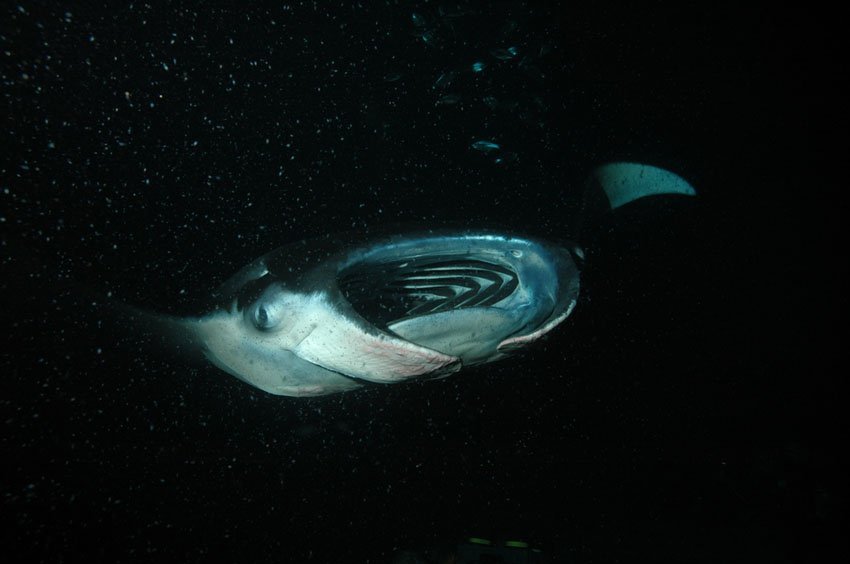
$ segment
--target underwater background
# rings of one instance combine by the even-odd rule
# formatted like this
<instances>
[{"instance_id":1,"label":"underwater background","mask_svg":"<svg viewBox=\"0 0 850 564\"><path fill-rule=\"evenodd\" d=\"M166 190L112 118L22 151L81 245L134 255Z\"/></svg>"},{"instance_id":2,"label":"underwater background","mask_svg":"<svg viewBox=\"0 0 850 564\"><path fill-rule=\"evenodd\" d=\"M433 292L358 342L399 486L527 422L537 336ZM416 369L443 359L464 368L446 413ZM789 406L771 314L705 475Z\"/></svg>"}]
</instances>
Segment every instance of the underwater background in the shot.
<instances>
[{"instance_id":1,"label":"underwater background","mask_svg":"<svg viewBox=\"0 0 850 564\"><path fill-rule=\"evenodd\" d=\"M836 535L846 515L837 384L841 367L833 329L845 316L846 255L835 249L845 209L837 197L842 144L833 142L843 64L832 62L839 43L828 14L670 2L620 3L462 2L320 2L4 3L0 15L2 310L5 339L0 351L0 557L5 562L147 561L390 562L404 550L441 563L468 537L528 543L545 562L799 562L836 556L848 543ZM562 242L579 236L587 254L579 306L566 323L522 355L438 381L368 388L312 400L270 396L208 366L187 362L107 313L109 300L176 314L195 313L220 282L258 256L281 245L333 232L374 233L400 229L469 226L517 232ZM695 201L658 199L627 206L579 234L575 222L588 172L601 163L624 160L658 165L685 177L700 193Z\"/></svg>"}]
</instances>

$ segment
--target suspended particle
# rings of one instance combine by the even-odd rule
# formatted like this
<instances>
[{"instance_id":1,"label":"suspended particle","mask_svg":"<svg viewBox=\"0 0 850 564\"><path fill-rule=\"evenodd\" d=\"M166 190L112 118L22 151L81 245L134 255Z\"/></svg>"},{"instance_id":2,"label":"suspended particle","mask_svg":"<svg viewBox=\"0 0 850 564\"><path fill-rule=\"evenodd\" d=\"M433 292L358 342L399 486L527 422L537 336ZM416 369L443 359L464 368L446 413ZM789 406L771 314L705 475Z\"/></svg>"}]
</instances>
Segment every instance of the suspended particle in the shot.
<instances>
[{"instance_id":1,"label":"suspended particle","mask_svg":"<svg viewBox=\"0 0 850 564\"><path fill-rule=\"evenodd\" d=\"M456 73L452 71L446 71L439 76L435 82L433 86L436 88L444 88L449 86L455 77Z\"/></svg>"},{"instance_id":2,"label":"suspended particle","mask_svg":"<svg viewBox=\"0 0 850 564\"><path fill-rule=\"evenodd\" d=\"M455 105L461 101L461 97L456 94L446 94L438 99L436 103L438 105Z\"/></svg>"},{"instance_id":3,"label":"suspended particle","mask_svg":"<svg viewBox=\"0 0 850 564\"><path fill-rule=\"evenodd\" d=\"M472 143L470 148L486 153L501 149L500 145L492 141L486 140L480 140Z\"/></svg>"},{"instance_id":4,"label":"suspended particle","mask_svg":"<svg viewBox=\"0 0 850 564\"><path fill-rule=\"evenodd\" d=\"M435 31L431 30L425 30L418 35L424 44L429 45L437 45L439 42L439 38Z\"/></svg>"},{"instance_id":5,"label":"suspended particle","mask_svg":"<svg viewBox=\"0 0 850 564\"><path fill-rule=\"evenodd\" d=\"M499 165L505 165L511 163L517 159L517 154L513 152L503 152L496 155L493 159L494 164Z\"/></svg>"},{"instance_id":6,"label":"suspended particle","mask_svg":"<svg viewBox=\"0 0 850 564\"><path fill-rule=\"evenodd\" d=\"M494 58L505 61L513 59L517 57L518 53L518 49L513 46L506 48L501 48L493 49L490 53Z\"/></svg>"}]
</instances>

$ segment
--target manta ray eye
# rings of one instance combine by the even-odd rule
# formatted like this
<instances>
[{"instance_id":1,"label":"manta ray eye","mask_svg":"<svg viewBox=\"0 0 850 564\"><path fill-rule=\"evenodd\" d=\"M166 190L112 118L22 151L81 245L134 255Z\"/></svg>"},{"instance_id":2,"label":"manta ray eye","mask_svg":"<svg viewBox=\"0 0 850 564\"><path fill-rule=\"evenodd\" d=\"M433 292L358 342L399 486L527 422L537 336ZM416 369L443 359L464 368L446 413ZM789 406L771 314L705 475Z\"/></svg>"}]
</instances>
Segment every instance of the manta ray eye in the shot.
<instances>
[{"instance_id":1,"label":"manta ray eye","mask_svg":"<svg viewBox=\"0 0 850 564\"><path fill-rule=\"evenodd\" d=\"M254 308L253 315L253 322L256 327L261 330L269 330L278 325L280 320L274 309L265 304L259 304Z\"/></svg>"}]
</instances>

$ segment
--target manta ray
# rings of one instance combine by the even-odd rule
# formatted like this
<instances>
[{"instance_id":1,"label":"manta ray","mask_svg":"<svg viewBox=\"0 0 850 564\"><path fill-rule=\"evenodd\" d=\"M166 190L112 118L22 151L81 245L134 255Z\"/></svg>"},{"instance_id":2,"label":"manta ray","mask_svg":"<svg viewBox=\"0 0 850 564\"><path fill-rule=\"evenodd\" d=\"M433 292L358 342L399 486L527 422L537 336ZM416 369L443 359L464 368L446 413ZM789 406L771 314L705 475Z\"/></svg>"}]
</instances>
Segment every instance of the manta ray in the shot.
<instances>
[{"instance_id":1,"label":"manta ray","mask_svg":"<svg viewBox=\"0 0 850 564\"><path fill-rule=\"evenodd\" d=\"M466 367L500 360L540 339L569 317L578 300L583 252L576 243L557 244L537 238L487 230L436 230L388 236L355 243L330 236L317 241L304 241L274 250L251 262L223 284L214 295L216 306L202 316L181 318L143 314L159 328L187 341L218 368L267 393L286 396L320 396L355 389L367 382L390 384L425 378L444 378ZM610 163L592 171L586 192L612 210L640 198L662 194L695 195L694 189L680 177L664 169L635 163Z\"/></svg>"}]
</instances>

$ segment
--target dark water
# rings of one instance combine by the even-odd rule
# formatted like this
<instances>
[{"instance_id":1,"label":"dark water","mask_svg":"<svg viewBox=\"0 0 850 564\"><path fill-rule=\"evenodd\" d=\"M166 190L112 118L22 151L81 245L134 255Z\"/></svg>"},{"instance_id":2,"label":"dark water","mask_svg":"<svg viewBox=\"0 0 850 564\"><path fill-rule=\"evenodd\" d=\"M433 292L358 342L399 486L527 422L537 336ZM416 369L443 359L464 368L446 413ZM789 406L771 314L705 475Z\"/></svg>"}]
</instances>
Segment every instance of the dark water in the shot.
<instances>
[{"instance_id":1,"label":"dark water","mask_svg":"<svg viewBox=\"0 0 850 564\"><path fill-rule=\"evenodd\" d=\"M795 562L835 553L839 523L846 517L836 384L843 365L832 347L832 323L843 318L846 257L832 246L844 210L837 204L831 139L841 66L831 62L837 43L825 16L652 4L631 9L577 5L543 8L531 3L263 3L238 9L179 2L103 7L24 2L5 5L0 20L4 149L0 161L3 247L2 464L0 531L2 561L114 561L389 562L396 550L446 551L469 536L525 540L554 562ZM698 203L650 201L604 219L584 242L589 252L580 306L565 326L522 356L437 382L384 387L310 400L268 396L210 367L187 364L102 323L99 293L162 311L188 312L233 271L273 247L332 231L372 232L391 224L437 226L462 224L519 231L557 240L568 238L583 179L593 166L613 160L637 160L673 169L698 187Z\"/></svg>"}]
</instances>

